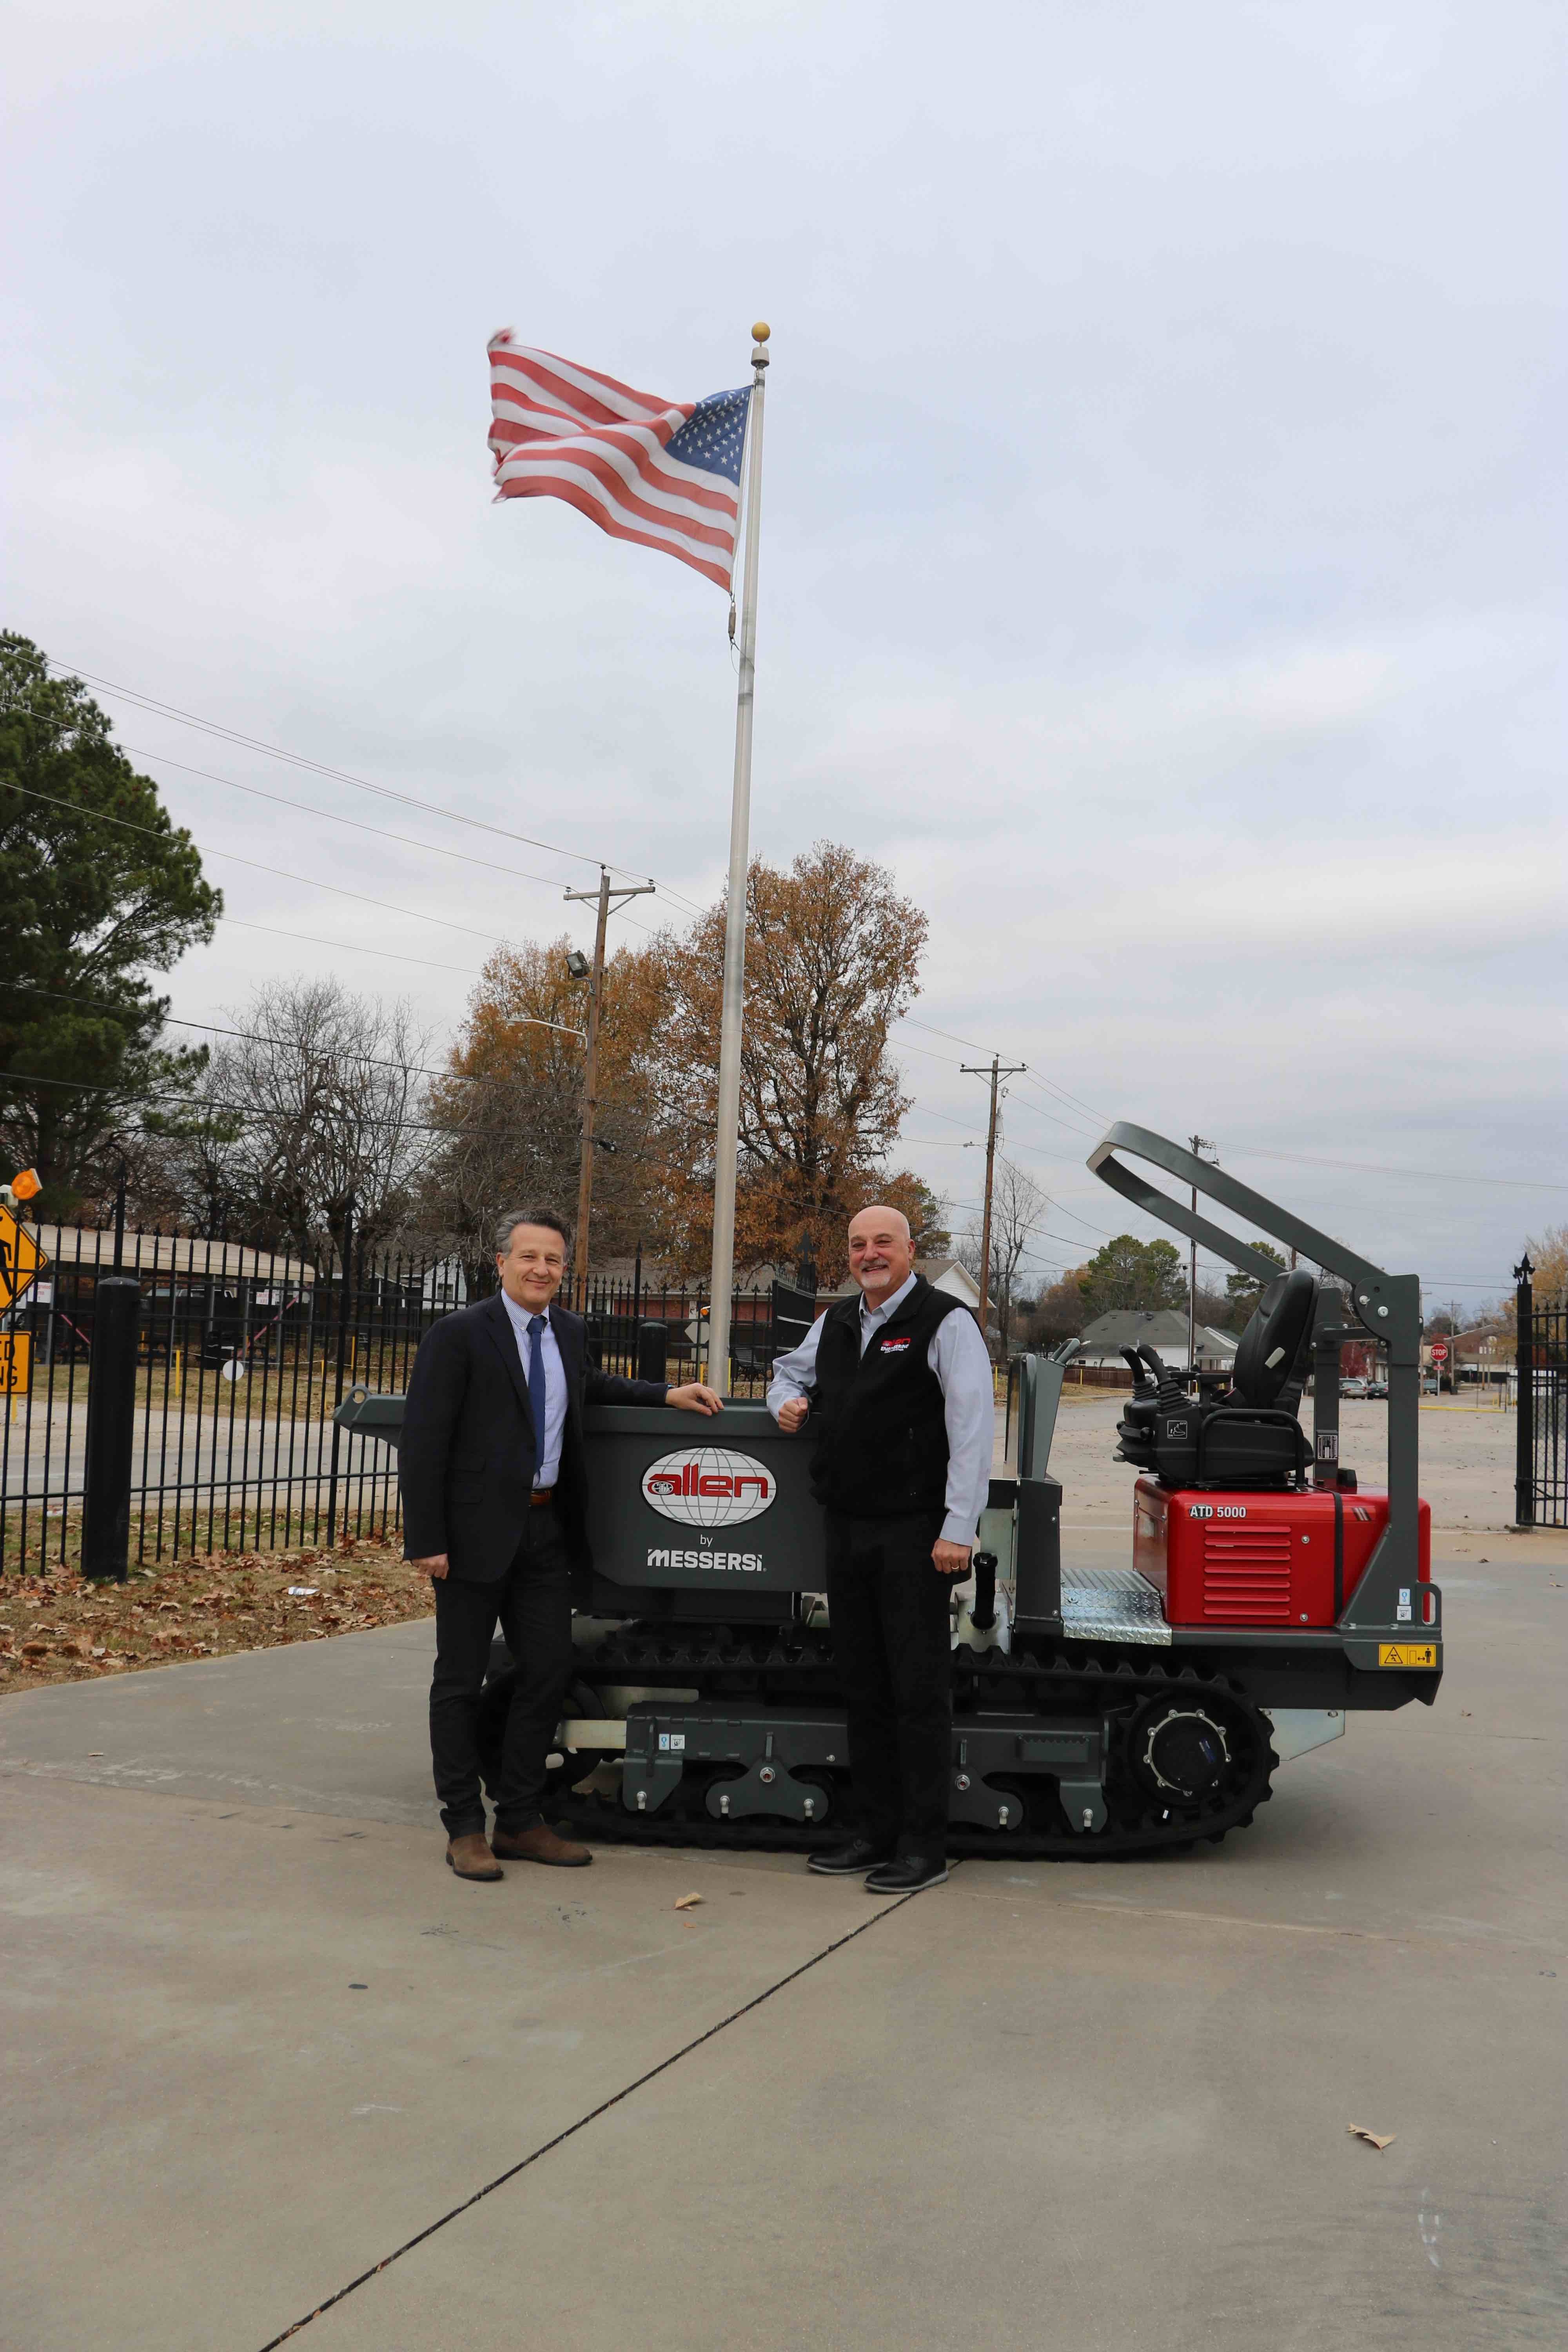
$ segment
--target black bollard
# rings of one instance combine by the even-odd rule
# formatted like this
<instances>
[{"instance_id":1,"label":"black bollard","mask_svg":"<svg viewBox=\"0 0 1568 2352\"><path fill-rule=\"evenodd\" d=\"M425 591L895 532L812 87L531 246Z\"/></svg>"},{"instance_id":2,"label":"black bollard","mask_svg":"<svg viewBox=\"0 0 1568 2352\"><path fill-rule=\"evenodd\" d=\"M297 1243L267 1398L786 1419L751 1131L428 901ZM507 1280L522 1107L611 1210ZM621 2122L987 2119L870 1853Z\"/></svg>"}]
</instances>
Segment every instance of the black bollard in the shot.
<instances>
[{"instance_id":1,"label":"black bollard","mask_svg":"<svg viewBox=\"0 0 1568 2352\"><path fill-rule=\"evenodd\" d=\"M131 1486L134 1436L137 1333L141 1292L134 1278L111 1276L99 1280L95 1293L88 1394L81 1573L89 1579L125 1580L128 1575Z\"/></svg>"},{"instance_id":2,"label":"black bollard","mask_svg":"<svg viewBox=\"0 0 1568 2352\"><path fill-rule=\"evenodd\" d=\"M668 1328L663 1321L647 1320L641 1323L637 1336L637 1378L651 1381L663 1381L667 1375Z\"/></svg>"}]
</instances>

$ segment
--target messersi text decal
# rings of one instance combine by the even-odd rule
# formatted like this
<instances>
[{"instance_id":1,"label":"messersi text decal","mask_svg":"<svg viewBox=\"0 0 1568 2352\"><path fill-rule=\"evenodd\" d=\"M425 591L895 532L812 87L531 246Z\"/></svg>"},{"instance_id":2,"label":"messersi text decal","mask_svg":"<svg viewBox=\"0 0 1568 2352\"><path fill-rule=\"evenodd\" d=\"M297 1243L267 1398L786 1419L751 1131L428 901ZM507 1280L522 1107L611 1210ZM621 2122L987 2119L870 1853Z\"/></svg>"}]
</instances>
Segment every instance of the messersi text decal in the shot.
<instances>
[{"instance_id":1,"label":"messersi text decal","mask_svg":"<svg viewBox=\"0 0 1568 2352\"><path fill-rule=\"evenodd\" d=\"M776 1495L776 1482L764 1464L748 1455L720 1447L693 1446L664 1455L650 1465L642 1476L642 1493L647 1503L663 1517L682 1525L710 1528L737 1525L759 1517L769 1508Z\"/></svg>"}]
</instances>

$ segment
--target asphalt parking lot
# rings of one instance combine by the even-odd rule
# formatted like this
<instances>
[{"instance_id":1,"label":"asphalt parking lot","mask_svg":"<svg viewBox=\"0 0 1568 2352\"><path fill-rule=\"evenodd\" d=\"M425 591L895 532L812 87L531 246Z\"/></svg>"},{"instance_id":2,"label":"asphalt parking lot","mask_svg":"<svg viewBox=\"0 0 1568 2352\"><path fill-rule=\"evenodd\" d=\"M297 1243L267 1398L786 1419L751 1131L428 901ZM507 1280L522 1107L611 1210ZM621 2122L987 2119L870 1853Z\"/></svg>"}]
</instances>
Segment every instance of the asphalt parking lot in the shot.
<instances>
[{"instance_id":1,"label":"asphalt parking lot","mask_svg":"<svg viewBox=\"0 0 1568 2352\"><path fill-rule=\"evenodd\" d=\"M423 1741L427 1622L30 1692L0 1702L0 1994L5 2012L3 2340L32 2352L258 2352L288 2337L310 2352L744 2347L1221 2347L1557 2346L1568 2329L1562 2200L1568 1911L1562 1864L1568 1537L1489 1535L1462 1522L1436 1537L1450 1666L1436 1708L1352 1718L1346 1738L1282 1768L1253 1829L1191 1854L1127 1865L963 1864L946 1886L898 1905L805 1875L793 1858L602 1852L588 1873L511 1869L500 1887L459 1886L443 1868ZM1097 1447L1089 1406L1057 1466ZM1115 1540L1080 1511L1085 1546Z\"/></svg>"}]
</instances>

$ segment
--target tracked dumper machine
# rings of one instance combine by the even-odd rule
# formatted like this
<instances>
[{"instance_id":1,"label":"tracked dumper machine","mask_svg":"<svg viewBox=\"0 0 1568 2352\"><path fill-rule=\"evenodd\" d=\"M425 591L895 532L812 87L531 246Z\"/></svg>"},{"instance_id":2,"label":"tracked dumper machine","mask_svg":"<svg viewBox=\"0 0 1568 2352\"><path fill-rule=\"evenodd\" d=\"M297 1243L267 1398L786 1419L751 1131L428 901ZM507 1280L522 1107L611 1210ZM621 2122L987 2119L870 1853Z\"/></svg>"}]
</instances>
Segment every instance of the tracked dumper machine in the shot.
<instances>
[{"instance_id":1,"label":"tracked dumper machine","mask_svg":"<svg viewBox=\"0 0 1568 2352\"><path fill-rule=\"evenodd\" d=\"M1417 1496L1419 1281L1385 1273L1163 1137L1121 1122L1110 1129L1088 1163L1119 1194L1266 1284L1224 1393L1196 1395L1147 1348L1137 1350L1117 1457L1134 1469L1131 1562L1111 1568L1063 1561L1059 1486L1047 1467L1068 1349L1016 1362L1008 1384L1005 1474L993 1478L969 1597L955 1600L949 1848L955 1853L1096 1859L1213 1842L1250 1822L1277 1765L1342 1735L1350 1712L1433 1701L1441 1674L1440 1594L1429 1579L1429 1513ZM842 1839L848 1787L846 1739L825 1609L821 1515L808 1490L811 1433L784 1436L762 1405L734 1402L689 1440L660 1409L595 1408L588 1416L591 1565L575 1597L576 1665L549 1801L584 1836L665 1843L805 1847ZM1339 1365L1342 1342L1370 1335L1386 1346L1389 1371L1387 1489L1364 1486L1339 1458ZM1130 1157L1167 1172L1324 1270L1288 1273L1127 1166ZM355 1391L338 1412L345 1428L397 1443L403 1399ZM492 1759L510 1698L510 1666L500 1644L483 1704ZM1310 1442L1297 1414L1310 1373L1315 1426Z\"/></svg>"}]
</instances>

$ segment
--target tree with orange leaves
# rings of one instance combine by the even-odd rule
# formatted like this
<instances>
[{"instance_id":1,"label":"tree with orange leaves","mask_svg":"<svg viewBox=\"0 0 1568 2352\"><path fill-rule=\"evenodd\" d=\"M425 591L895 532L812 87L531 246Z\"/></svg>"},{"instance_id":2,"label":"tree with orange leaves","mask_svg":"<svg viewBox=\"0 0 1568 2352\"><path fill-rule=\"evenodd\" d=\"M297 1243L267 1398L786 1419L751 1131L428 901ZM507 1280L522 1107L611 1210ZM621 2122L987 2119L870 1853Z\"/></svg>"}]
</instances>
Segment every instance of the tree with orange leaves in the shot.
<instances>
[{"instance_id":1,"label":"tree with orange leaves","mask_svg":"<svg viewBox=\"0 0 1568 2352\"><path fill-rule=\"evenodd\" d=\"M898 896L888 870L836 845L818 844L784 873L758 860L750 867L736 1265L743 1272L780 1263L838 1278L848 1218L874 1198L903 1209L924 1252L946 1245L940 1204L916 1176L886 1169L908 1101L891 1057L888 1033L915 998L928 921L917 907ZM592 1259L627 1255L639 1244L697 1281L710 1265L724 905L721 900L683 931L667 928L642 949L623 948L607 961L600 1027L597 1134L614 1148L596 1163ZM488 1227L509 1202L542 1197L570 1209L577 1187L583 1045L541 1022L581 1028L586 1007L567 972L568 940L500 949L488 961L452 1061L452 1077L432 1089L433 1116L448 1129L423 1223L476 1269L488 1266Z\"/></svg>"},{"instance_id":2,"label":"tree with orange leaves","mask_svg":"<svg viewBox=\"0 0 1568 2352\"><path fill-rule=\"evenodd\" d=\"M569 1214L576 1199L584 1062L584 992L568 972L569 938L500 948L488 959L450 1062L451 1076L431 1088L431 1117L446 1132L426 1189L421 1223L436 1240L462 1257L471 1274L489 1278L491 1227L501 1209L527 1202L551 1202ZM598 1257L636 1245L649 1136L642 1090L628 1066L624 1044L634 1025L620 1016L626 976L623 959L607 971L600 1041L598 1133L612 1148L596 1170L594 1251Z\"/></svg>"},{"instance_id":3,"label":"tree with orange leaves","mask_svg":"<svg viewBox=\"0 0 1568 2352\"><path fill-rule=\"evenodd\" d=\"M905 1209L921 1246L941 1246L940 1205L912 1174L887 1172L887 1159L910 1104L889 1050L889 1029L913 1002L929 925L922 911L897 894L889 870L837 845L818 843L784 872L754 859L749 872L736 1250L737 1267L791 1263L831 1281L842 1270L845 1228L855 1211L874 1198ZM661 1145L649 1168L658 1200L650 1222L669 1256L695 1276L705 1270L710 1252L724 915L721 900L682 934L666 931L640 953L616 960L637 1025L630 1064Z\"/></svg>"}]
</instances>

